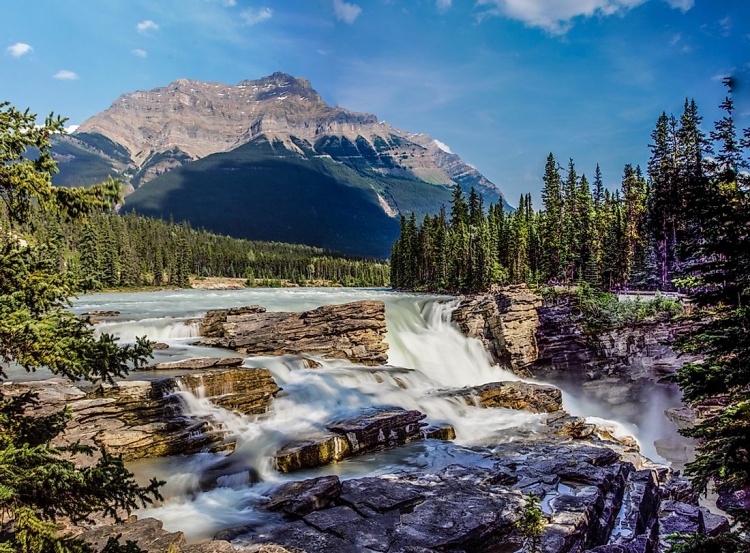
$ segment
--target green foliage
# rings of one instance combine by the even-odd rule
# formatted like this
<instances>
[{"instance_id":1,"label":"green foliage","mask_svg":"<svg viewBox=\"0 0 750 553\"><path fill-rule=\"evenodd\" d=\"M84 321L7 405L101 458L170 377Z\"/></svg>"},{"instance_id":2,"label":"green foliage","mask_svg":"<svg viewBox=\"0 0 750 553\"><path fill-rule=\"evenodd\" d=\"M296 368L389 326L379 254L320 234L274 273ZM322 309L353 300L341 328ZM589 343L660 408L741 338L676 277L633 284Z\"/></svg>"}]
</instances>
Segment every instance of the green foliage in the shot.
<instances>
[{"instance_id":1,"label":"green foliage","mask_svg":"<svg viewBox=\"0 0 750 553\"><path fill-rule=\"evenodd\" d=\"M661 317L671 318L684 313L684 307L680 301L658 296L649 300L645 300L638 296L634 299L619 300L616 295L595 290L585 282L575 292L584 325L587 330L597 330L622 327L631 325Z\"/></svg>"},{"instance_id":2,"label":"green foliage","mask_svg":"<svg viewBox=\"0 0 750 553\"><path fill-rule=\"evenodd\" d=\"M692 286L691 300L704 311L697 311L695 329L678 344L682 352L702 354L703 360L680 367L674 378L682 390L685 402L694 406L709 402L719 407L707 412L696 425L681 432L699 440L696 459L685 467L697 491L705 494L711 485L721 492L733 492L750 486L750 183L739 170L749 164L742 156L742 148L750 147L750 128L744 131L745 140L738 140L733 120L732 81L726 80L730 94L720 106L726 114L715 124L711 137L717 144L718 151L701 178L704 191L692 188L691 193L695 203L688 206L683 251L689 261L684 282ZM732 513L738 526L737 533L726 537L724 544L695 536L687 540L681 552L705 551L714 546L713 551L749 551L750 512L740 511Z\"/></svg>"},{"instance_id":3,"label":"green foliage","mask_svg":"<svg viewBox=\"0 0 750 553\"><path fill-rule=\"evenodd\" d=\"M521 518L515 524L524 541L524 553L541 553L541 538L546 524L546 520L540 505L540 498L534 494L529 494L525 497L526 503L521 513Z\"/></svg>"},{"instance_id":4,"label":"green foliage","mask_svg":"<svg viewBox=\"0 0 750 553\"><path fill-rule=\"evenodd\" d=\"M118 197L118 187L113 181L84 190L54 188L49 177L56 167L49 151L49 134L62 131L63 120L49 116L44 125L37 127L35 116L0 103L0 193L4 206L0 220L0 363L15 363L31 371L43 366L55 373L75 380L82 379L111 381L126 374L130 366L142 366L151 352L151 344L142 338L133 345L121 347L111 335L95 336L88 322L77 318L66 309L75 286L74 274L60 272L63 250L61 226L51 225L43 241L35 242L34 237L24 232L36 212L54 220L71 221L85 217L112 204ZM55 447L52 442L62 431L69 417L67 412L41 414L38 398L35 394L10 395L0 392L0 551L19 553L88 553L92 549L80 540L63 538L58 535L55 521L63 516L74 523L85 521L94 513L118 519L121 512L128 512L159 497L157 481L145 487L137 485L119 457L114 457L101 450L96 461L83 467L72 460L75 455L94 455L94 449L74 443ZM112 541L110 552L121 548Z\"/></svg>"},{"instance_id":5,"label":"green foliage","mask_svg":"<svg viewBox=\"0 0 750 553\"><path fill-rule=\"evenodd\" d=\"M671 544L665 553L746 553L750 544L746 541L740 533L735 531L721 534L717 536L710 536L702 534L673 534L667 537Z\"/></svg>"},{"instance_id":6,"label":"green foliage","mask_svg":"<svg viewBox=\"0 0 750 553\"><path fill-rule=\"evenodd\" d=\"M184 287L189 285L188 275L246 278L248 269L259 279L287 280L302 285L317 281L347 282L357 286L388 286L390 266L381 260L345 256L314 247L270 242L255 242L223 236L191 228L188 224L160 221L128 213L121 216L114 214L91 214L84 223L77 221L67 222L48 217L36 216L23 228L35 243L59 242L60 247L55 258L61 266L52 270L65 269L79 290L100 290L110 288L168 284Z\"/></svg>"}]
</instances>

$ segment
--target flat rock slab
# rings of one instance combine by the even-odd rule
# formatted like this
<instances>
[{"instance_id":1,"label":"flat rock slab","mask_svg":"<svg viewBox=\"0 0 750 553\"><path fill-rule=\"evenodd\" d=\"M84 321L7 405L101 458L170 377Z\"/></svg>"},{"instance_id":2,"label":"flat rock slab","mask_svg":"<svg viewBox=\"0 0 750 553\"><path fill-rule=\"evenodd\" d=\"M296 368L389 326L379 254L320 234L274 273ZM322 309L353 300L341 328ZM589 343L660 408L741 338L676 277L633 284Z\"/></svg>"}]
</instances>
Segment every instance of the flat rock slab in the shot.
<instances>
[{"instance_id":1,"label":"flat rock slab","mask_svg":"<svg viewBox=\"0 0 750 553\"><path fill-rule=\"evenodd\" d=\"M270 511L281 511L288 515L301 517L328 506L338 499L342 491L342 484L337 476L326 476L283 485L275 490L270 501L266 506Z\"/></svg>"},{"instance_id":2,"label":"flat rock slab","mask_svg":"<svg viewBox=\"0 0 750 553\"><path fill-rule=\"evenodd\" d=\"M199 344L233 349L247 355L310 354L332 359L346 359L352 362L367 365L382 365L386 363L388 346L384 339L386 328L384 303L380 301L366 300L337 305L327 305L310 311L298 313L286 312L267 312L259 306L209 311L201 323L201 335L207 337Z\"/></svg>"},{"instance_id":3,"label":"flat rock slab","mask_svg":"<svg viewBox=\"0 0 750 553\"><path fill-rule=\"evenodd\" d=\"M104 447L112 454L121 454L126 461L169 455L197 453L205 449L223 449L226 432L221 427L209 432L208 421L183 415L179 395L174 392L180 388L209 397L214 404L248 415L257 415L266 411L274 395L280 390L267 369L259 368L195 371L182 376L162 378L150 381L122 381L111 384L100 384L92 389L83 390L62 379L52 379L40 382L10 383L2 386L3 394L14 395L30 391L39 393L40 402L38 414L49 414L67 407L72 415L64 433L54 442L58 446L77 441L96 448ZM75 461L87 465L97 462L96 458L82 456Z\"/></svg>"},{"instance_id":4,"label":"flat rock slab","mask_svg":"<svg viewBox=\"0 0 750 553\"><path fill-rule=\"evenodd\" d=\"M229 368L241 366L244 362L244 358L238 357L231 357L227 358L217 357L200 357L176 361L158 363L143 370L202 370L218 368Z\"/></svg>"}]
</instances>

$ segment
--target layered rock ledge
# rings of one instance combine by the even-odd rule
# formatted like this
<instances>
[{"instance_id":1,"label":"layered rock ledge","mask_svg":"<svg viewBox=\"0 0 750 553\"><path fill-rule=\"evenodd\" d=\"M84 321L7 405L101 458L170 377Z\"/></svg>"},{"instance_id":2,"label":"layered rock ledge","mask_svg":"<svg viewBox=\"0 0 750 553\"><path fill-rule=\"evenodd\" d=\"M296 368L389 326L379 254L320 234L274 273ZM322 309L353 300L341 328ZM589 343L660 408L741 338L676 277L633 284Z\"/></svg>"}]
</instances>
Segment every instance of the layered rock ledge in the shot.
<instances>
[{"instance_id":1,"label":"layered rock ledge","mask_svg":"<svg viewBox=\"0 0 750 553\"><path fill-rule=\"evenodd\" d=\"M70 410L71 420L59 439L61 443L79 441L83 444L106 448L111 454L121 454L125 460L180 454L196 453L205 449L225 448L225 432L216 421L194 418L184 414L177 390L184 389L209 398L215 404L247 415L256 415L266 412L272 398L280 389L273 380L269 371L261 368L242 368L201 372L149 381L122 381L115 384L101 384L89 390L81 389L62 379L23 383L4 383L2 393L12 395L30 391L37 393L44 412L58 411L66 407Z\"/></svg>"},{"instance_id":2,"label":"layered rock ledge","mask_svg":"<svg viewBox=\"0 0 750 553\"><path fill-rule=\"evenodd\" d=\"M346 359L355 363L373 366L386 364L388 344L383 341L386 330L384 302L368 300L337 305L327 305L307 312L267 312L263 306L253 306L209 311L201 322L201 335L205 337L198 344L232 349L247 355L311 354L331 359Z\"/></svg>"},{"instance_id":3,"label":"layered rock ledge","mask_svg":"<svg viewBox=\"0 0 750 553\"><path fill-rule=\"evenodd\" d=\"M531 293L525 285L518 285L500 288L496 286L490 293L463 297L452 315L452 319L466 336L479 339L496 363L509 368L514 372L521 375L529 375L528 367L537 360L538 352L536 333L540 323L537 310L542 304L542 300L538 295Z\"/></svg>"}]
</instances>

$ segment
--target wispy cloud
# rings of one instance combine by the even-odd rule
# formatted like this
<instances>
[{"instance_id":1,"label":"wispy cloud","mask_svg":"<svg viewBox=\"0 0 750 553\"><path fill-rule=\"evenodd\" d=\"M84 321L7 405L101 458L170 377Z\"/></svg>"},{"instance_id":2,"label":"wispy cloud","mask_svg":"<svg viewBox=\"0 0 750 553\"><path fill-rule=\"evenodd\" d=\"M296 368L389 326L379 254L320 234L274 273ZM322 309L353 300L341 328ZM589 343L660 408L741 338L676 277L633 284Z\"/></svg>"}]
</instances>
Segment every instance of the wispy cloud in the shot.
<instances>
[{"instance_id":1,"label":"wispy cloud","mask_svg":"<svg viewBox=\"0 0 750 553\"><path fill-rule=\"evenodd\" d=\"M273 15L273 10L269 8L265 7L256 9L250 8L241 12L241 18L246 25L252 26L271 19Z\"/></svg>"},{"instance_id":2,"label":"wispy cloud","mask_svg":"<svg viewBox=\"0 0 750 553\"><path fill-rule=\"evenodd\" d=\"M684 12L686 12L691 9L694 5L694 0L665 0L669 6L674 9L678 9Z\"/></svg>"},{"instance_id":3,"label":"wispy cloud","mask_svg":"<svg viewBox=\"0 0 750 553\"><path fill-rule=\"evenodd\" d=\"M146 53L148 52L142 49L134 49L133 51L132 49L132 54L138 57L142 58L146 58L148 54Z\"/></svg>"},{"instance_id":4,"label":"wispy cloud","mask_svg":"<svg viewBox=\"0 0 750 553\"><path fill-rule=\"evenodd\" d=\"M74 72L66 69L64 69L57 72L53 77L58 80L76 80L80 77Z\"/></svg>"},{"instance_id":5,"label":"wispy cloud","mask_svg":"<svg viewBox=\"0 0 750 553\"><path fill-rule=\"evenodd\" d=\"M450 8L452 4L452 0L436 0L436 7L438 11L442 13L446 11Z\"/></svg>"},{"instance_id":6,"label":"wispy cloud","mask_svg":"<svg viewBox=\"0 0 750 553\"><path fill-rule=\"evenodd\" d=\"M15 58L19 58L29 53L33 52L33 47L26 43L18 42L6 48L6 52Z\"/></svg>"},{"instance_id":7,"label":"wispy cloud","mask_svg":"<svg viewBox=\"0 0 750 553\"><path fill-rule=\"evenodd\" d=\"M488 7L479 17L490 15L502 16L523 22L526 26L541 28L553 35L563 35L573 26L573 20L580 17L607 16L625 12L643 3L648 0L498 0L477 0L477 5Z\"/></svg>"},{"instance_id":8,"label":"wispy cloud","mask_svg":"<svg viewBox=\"0 0 750 553\"><path fill-rule=\"evenodd\" d=\"M159 25L152 20L148 19L137 24L136 27L139 33L145 34L151 31L155 31L159 29Z\"/></svg>"},{"instance_id":9,"label":"wispy cloud","mask_svg":"<svg viewBox=\"0 0 750 553\"><path fill-rule=\"evenodd\" d=\"M728 36L731 30L732 26L732 20L728 15L718 21L720 27L724 36Z\"/></svg>"},{"instance_id":10,"label":"wispy cloud","mask_svg":"<svg viewBox=\"0 0 750 553\"><path fill-rule=\"evenodd\" d=\"M362 8L356 4L347 2L343 0L333 0L333 6L335 15L337 19L348 24L353 24L362 12Z\"/></svg>"}]
</instances>

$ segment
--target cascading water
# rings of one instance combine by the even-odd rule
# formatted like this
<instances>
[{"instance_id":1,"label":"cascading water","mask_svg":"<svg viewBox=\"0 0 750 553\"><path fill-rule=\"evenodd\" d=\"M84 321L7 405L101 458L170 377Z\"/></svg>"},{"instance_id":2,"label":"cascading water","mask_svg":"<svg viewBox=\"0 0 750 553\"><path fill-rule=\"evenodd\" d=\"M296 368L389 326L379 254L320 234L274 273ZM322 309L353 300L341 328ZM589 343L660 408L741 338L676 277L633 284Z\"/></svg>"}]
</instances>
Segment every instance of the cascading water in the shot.
<instances>
[{"instance_id":1,"label":"cascading water","mask_svg":"<svg viewBox=\"0 0 750 553\"><path fill-rule=\"evenodd\" d=\"M255 522L262 516L253 506L279 481L336 473L344 478L385 472L407 467L438 467L455 462L463 446L498 444L540 427L543 416L517 411L477 408L447 394L446 390L505 380L518 380L517 376L493 364L479 341L465 338L449 319L456 304L444 298L369 290L311 291L251 290L211 296L209 307L260 304L278 309L299 311L327 303L341 303L355 299L381 299L386 302L389 354L388 367L363 367L346 362L317 359L319 369L306 369L297 356L247 358L244 366L268 368L282 391L273 402L270 411L262 417L249 418L220 409L201 396L200 390L178 390L187 414L219 424L236 437L236 446L231 458L234 468L207 487L200 478L225 458L221 455L204 454L182 459L170 459L137 463L132 467L139 475L167 479L164 503L141 514L160 518L168 529L185 531L190 537L208 536L220 529ZM338 464L292 475L281 475L272 468L273 456L285 444L324 428L327 423L356 416L368 408L394 406L425 412L429 423L447 422L455 428L457 437L454 443L418 442L393 450L356 457ZM136 324L112 322L101 329L119 335L126 342L143 333L154 339L152 316L138 329ZM181 304L173 306L175 315L187 319L198 314ZM185 322L172 320L171 325L158 327L164 340L179 338L166 329ZM196 355L190 351L182 351L179 355ZM251 485L258 475L262 482Z\"/></svg>"}]
</instances>

